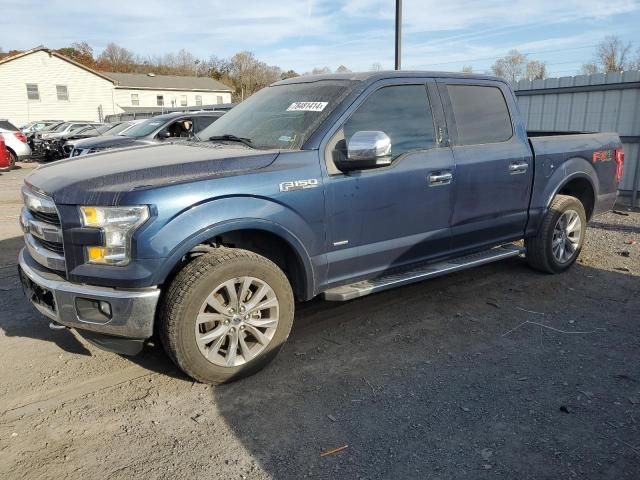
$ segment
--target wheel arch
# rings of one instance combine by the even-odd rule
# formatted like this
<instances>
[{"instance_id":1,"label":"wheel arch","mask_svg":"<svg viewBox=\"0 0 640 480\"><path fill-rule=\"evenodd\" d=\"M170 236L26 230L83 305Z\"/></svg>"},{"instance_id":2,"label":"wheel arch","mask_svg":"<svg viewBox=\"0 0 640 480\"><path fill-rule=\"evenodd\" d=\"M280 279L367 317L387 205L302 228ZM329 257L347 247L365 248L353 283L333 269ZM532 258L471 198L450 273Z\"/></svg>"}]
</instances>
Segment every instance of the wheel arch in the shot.
<instances>
[{"instance_id":1,"label":"wheel arch","mask_svg":"<svg viewBox=\"0 0 640 480\"><path fill-rule=\"evenodd\" d=\"M588 176L578 175L566 180L563 184L559 186L552 198L550 199L549 206L557 195L567 195L577 198L582 204L585 210L587 221L589 221L594 212L596 197L596 193L594 185Z\"/></svg>"},{"instance_id":2,"label":"wheel arch","mask_svg":"<svg viewBox=\"0 0 640 480\"><path fill-rule=\"evenodd\" d=\"M155 284L164 284L171 280L177 273L190 259L190 254L202 252L202 249L224 247L245 249L266 257L281 268L291 283L296 298L302 300L313 298L314 284L313 267L309 256L302 242L291 232L284 227L271 221L259 219L245 219L232 221L214 225L182 241L167 259L162 269L156 273Z\"/></svg>"}]
</instances>

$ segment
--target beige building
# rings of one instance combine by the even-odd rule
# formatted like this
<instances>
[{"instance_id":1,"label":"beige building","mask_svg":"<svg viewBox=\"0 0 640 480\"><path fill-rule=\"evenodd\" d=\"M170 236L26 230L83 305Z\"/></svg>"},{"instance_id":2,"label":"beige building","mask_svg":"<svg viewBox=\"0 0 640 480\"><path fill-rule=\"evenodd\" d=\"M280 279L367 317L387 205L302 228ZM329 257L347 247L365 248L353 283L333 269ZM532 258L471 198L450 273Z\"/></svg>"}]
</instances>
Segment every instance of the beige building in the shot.
<instances>
[{"instance_id":1,"label":"beige building","mask_svg":"<svg viewBox=\"0 0 640 480\"><path fill-rule=\"evenodd\" d=\"M51 119L99 121L108 115L134 110L193 107L231 102L231 89L220 82L206 77L165 76L150 74L117 73L97 72L44 47L39 47L18 55L0 59L0 119L8 119L16 125L21 125L30 121Z\"/></svg>"}]
</instances>

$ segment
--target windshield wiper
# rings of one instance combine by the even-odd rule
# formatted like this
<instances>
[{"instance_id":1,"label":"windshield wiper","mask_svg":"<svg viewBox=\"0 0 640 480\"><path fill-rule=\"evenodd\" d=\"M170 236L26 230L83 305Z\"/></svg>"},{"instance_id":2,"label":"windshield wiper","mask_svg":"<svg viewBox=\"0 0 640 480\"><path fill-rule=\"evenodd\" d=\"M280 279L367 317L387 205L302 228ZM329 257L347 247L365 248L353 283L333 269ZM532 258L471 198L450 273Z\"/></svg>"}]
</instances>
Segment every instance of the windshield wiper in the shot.
<instances>
[{"instance_id":1,"label":"windshield wiper","mask_svg":"<svg viewBox=\"0 0 640 480\"><path fill-rule=\"evenodd\" d=\"M239 137L231 134L226 134L224 135L213 136L209 138L209 141L218 141L222 140L225 141L230 141L242 143L252 148L255 148L250 138L243 137Z\"/></svg>"}]
</instances>

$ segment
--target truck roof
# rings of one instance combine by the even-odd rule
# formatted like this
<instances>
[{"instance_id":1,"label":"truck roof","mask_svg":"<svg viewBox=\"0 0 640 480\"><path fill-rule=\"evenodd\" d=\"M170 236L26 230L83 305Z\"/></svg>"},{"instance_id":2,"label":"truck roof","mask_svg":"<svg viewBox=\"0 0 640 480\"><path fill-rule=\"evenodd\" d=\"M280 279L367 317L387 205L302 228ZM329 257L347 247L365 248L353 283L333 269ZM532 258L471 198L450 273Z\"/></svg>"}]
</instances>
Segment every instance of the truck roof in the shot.
<instances>
[{"instance_id":1,"label":"truck roof","mask_svg":"<svg viewBox=\"0 0 640 480\"><path fill-rule=\"evenodd\" d=\"M290 78L276 82L272 85L278 85L300 83L309 83L326 80L344 80L371 83L379 80L391 78L425 77L440 78L451 78L470 79L500 81L506 83L504 79L489 75L475 74L470 74L458 72L426 71L388 71L354 72L317 75L306 75Z\"/></svg>"}]
</instances>

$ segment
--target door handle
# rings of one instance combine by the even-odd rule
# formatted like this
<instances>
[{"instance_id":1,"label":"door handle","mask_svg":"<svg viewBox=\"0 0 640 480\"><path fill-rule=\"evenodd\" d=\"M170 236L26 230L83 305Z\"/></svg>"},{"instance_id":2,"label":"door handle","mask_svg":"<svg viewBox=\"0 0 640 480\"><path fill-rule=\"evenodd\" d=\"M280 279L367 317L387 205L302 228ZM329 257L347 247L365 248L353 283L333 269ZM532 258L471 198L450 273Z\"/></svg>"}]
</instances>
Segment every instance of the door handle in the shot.
<instances>
[{"instance_id":1,"label":"door handle","mask_svg":"<svg viewBox=\"0 0 640 480\"><path fill-rule=\"evenodd\" d=\"M526 172L528 168L528 163L526 162L514 162L509 165L508 170L509 168L509 173L513 175L517 174L521 174Z\"/></svg>"},{"instance_id":2,"label":"door handle","mask_svg":"<svg viewBox=\"0 0 640 480\"><path fill-rule=\"evenodd\" d=\"M428 182L430 186L446 185L451 183L453 177L452 173L448 172L436 172L438 173L433 173L428 176Z\"/></svg>"}]
</instances>

